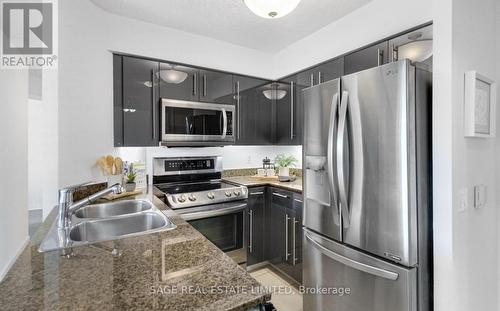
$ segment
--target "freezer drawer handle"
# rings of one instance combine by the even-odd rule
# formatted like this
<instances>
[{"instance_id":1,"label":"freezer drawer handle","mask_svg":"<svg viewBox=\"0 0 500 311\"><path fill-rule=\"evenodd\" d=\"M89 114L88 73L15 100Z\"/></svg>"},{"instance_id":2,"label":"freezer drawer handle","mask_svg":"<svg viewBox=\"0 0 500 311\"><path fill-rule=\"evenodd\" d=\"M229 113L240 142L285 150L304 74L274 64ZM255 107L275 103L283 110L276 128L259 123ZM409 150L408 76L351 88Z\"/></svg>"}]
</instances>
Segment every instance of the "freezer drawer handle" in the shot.
<instances>
[{"instance_id":1,"label":"freezer drawer handle","mask_svg":"<svg viewBox=\"0 0 500 311\"><path fill-rule=\"evenodd\" d=\"M378 268L358 262L338 254L332 251L321 245L311 237L309 233L305 230L305 236L312 244L316 248L325 255L334 260L340 263L350 267L357 270L361 271L380 277L394 281L398 279L399 275L397 273Z\"/></svg>"}]
</instances>

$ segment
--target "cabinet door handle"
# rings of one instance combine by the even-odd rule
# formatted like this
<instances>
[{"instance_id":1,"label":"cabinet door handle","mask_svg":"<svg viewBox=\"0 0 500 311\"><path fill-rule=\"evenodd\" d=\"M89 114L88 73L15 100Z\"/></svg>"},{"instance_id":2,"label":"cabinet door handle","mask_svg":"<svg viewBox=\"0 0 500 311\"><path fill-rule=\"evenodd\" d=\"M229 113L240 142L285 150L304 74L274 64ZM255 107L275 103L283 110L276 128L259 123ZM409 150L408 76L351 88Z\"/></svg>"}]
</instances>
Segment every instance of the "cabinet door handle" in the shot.
<instances>
[{"instance_id":1,"label":"cabinet door handle","mask_svg":"<svg viewBox=\"0 0 500 311\"><path fill-rule=\"evenodd\" d=\"M292 239L293 243L292 256L292 265L295 266L296 264L297 259L296 256L296 225L298 222L295 217L293 217L292 221L292 235L293 233Z\"/></svg>"},{"instance_id":2,"label":"cabinet door handle","mask_svg":"<svg viewBox=\"0 0 500 311\"><path fill-rule=\"evenodd\" d=\"M286 195L281 194L273 192L272 194L279 197L284 198L288 198L288 196Z\"/></svg>"},{"instance_id":3,"label":"cabinet door handle","mask_svg":"<svg viewBox=\"0 0 500 311\"><path fill-rule=\"evenodd\" d=\"M151 99L152 111L152 139L155 140L156 140L156 109L155 92L155 81L154 74L155 76L155 71L153 68L151 71L151 81L152 85L151 89L152 101Z\"/></svg>"},{"instance_id":4,"label":"cabinet door handle","mask_svg":"<svg viewBox=\"0 0 500 311\"><path fill-rule=\"evenodd\" d=\"M379 66L383 64L384 63L383 61L384 51L380 49L377 49L377 66Z\"/></svg>"},{"instance_id":5,"label":"cabinet door handle","mask_svg":"<svg viewBox=\"0 0 500 311\"><path fill-rule=\"evenodd\" d=\"M394 62L398 61L399 56L398 52L398 48L397 46L393 46L392 59L393 63Z\"/></svg>"},{"instance_id":6,"label":"cabinet door handle","mask_svg":"<svg viewBox=\"0 0 500 311\"><path fill-rule=\"evenodd\" d=\"M251 192L250 195L262 195L265 193L263 192Z\"/></svg>"},{"instance_id":7,"label":"cabinet door handle","mask_svg":"<svg viewBox=\"0 0 500 311\"><path fill-rule=\"evenodd\" d=\"M315 74L311 73L310 78L310 86L313 86L314 84L314 75Z\"/></svg>"},{"instance_id":8,"label":"cabinet door handle","mask_svg":"<svg viewBox=\"0 0 500 311\"><path fill-rule=\"evenodd\" d=\"M288 240L289 236L288 231L288 223L290 218L287 213L286 215L285 213L285 261L288 261L289 255L290 257L288 246Z\"/></svg>"},{"instance_id":9,"label":"cabinet door handle","mask_svg":"<svg viewBox=\"0 0 500 311\"><path fill-rule=\"evenodd\" d=\"M197 94L197 82L198 76L195 72L195 74L193 74L193 95L196 96Z\"/></svg>"},{"instance_id":10,"label":"cabinet door handle","mask_svg":"<svg viewBox=\"0 0 500 311\"><path fill-rule=\"evenodd\" d=\"M250 210L249 213L249 225L250 231L249 236L250 234L249 243L249 250L251 254L253 251L253 210Z\"/></svg>"},{"instance_id":11,"label":"cabinet door handle","mask_svg":"<svg viewBox=\"0 0 500 311\"><path fill-rule=\"evenodd\" d=\"M290 85L290 96L291 100L290 102L291 110L290 117L291 115L290 126L290 131L291 129L290 135L290 139L293 140L295 135L294 134L294 82L292 81Z\"/></svg>"},{"instance_id":12,"label":"cabinet door handle","mask_svg":"<svg viewBox=\"0 0 500 311\"><path fill-rule=\"evenodd\" d=\"M303 203L303 201L299 199L294 199L295 201L299 203Z\"/></svg>"},{"instance_id":13,"label":"cabinet door handle","mask_svg":"<svg viewBox=\"0 0 500 311\"><path fill-rule=\"evenodd\" d=\"M238 81L236 82L237 98L237 134L237 138L239 141L240 137L240 125L241 121L240 116L240 82Z\"/></svg>"},{"instance_id":14,"label":"cabinet door handle","mask_svg":"<svg viewBox=\"0 0 500 311\"><path fill-rule=\"evenodd\" d=\"M318 83L321 84L322 82L322 73L320 70L318 73Z\"/></svg>"},{"instance_id":15,"label":"cabinet door handle","mask_svg":"<svg viewBox=\"0 0 500 311\"><path fill-rule=\"evenodd\" d=\"M203 75L203 96L206 97L207 95L207 76L205 75Z\"/></svg>"}]
</instances>

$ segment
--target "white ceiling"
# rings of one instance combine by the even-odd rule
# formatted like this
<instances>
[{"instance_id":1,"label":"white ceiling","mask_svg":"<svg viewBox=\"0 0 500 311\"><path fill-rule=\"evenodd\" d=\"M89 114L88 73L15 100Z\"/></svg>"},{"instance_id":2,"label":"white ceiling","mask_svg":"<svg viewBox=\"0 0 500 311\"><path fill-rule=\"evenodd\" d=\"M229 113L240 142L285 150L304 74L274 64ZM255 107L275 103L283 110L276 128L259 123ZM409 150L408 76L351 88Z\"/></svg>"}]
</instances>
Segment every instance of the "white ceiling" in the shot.
<instances>
[{"instance_id":1,"label":"white ceiling","mask_svg":"<svg viewBox=\"0 0 500 311\"><path fill-rule=\"evenodd\" d=\"M106 11L115 14L128 17L201 35L269 53L274 53L346 15L372 0L302 0L295 11L282 18L274 20L260 18L247 9L242 0L149 0L145 1L129 0L90 0L95 4Z\"/></svg>"}]
</instances>

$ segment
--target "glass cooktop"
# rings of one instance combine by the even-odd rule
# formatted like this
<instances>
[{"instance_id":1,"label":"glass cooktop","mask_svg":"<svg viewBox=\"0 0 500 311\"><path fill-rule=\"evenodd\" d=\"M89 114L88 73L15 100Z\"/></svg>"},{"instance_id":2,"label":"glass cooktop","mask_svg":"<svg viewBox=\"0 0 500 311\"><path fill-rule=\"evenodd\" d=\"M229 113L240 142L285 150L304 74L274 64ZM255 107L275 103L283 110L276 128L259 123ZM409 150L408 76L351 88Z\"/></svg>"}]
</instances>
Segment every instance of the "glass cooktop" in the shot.
<instances>
[{"instance_id":1,"label":"glass cooktop","mask_svg":"<svg viewBox=\"0 0 500 311\"><path fill-rule=\"evenodd\" d=\"M226 188L235 187L234 185L219 181L214 182L204 182L194 183L172 184L163 184L155 185L158 189L167 194L171 194L188 193L213 190Z\"/></svg>"}]
</instances>

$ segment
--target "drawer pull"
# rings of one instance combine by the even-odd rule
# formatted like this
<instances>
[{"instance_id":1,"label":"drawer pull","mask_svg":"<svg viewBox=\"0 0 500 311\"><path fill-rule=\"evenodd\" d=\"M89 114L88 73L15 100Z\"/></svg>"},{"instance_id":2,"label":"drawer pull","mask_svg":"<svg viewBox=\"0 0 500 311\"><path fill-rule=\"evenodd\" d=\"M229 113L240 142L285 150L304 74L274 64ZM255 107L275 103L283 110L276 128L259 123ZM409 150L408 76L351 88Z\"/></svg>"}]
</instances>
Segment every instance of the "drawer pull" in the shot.
<instances>
[{"instance_id":1,"label":"drawer pull","mask_svg":"<svg viewBox=\"0 0 500 311\"><path fill-rule=\"evenodd\" d=\"M284 198L288 198L288 196L286 195L281 194L273 192L272 194L279 197Z\"/></svg>"}]
</instances>

